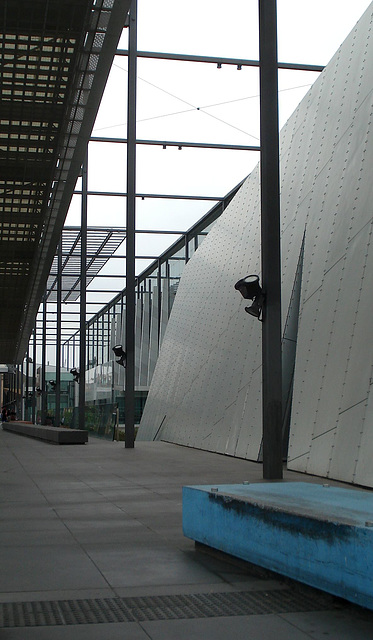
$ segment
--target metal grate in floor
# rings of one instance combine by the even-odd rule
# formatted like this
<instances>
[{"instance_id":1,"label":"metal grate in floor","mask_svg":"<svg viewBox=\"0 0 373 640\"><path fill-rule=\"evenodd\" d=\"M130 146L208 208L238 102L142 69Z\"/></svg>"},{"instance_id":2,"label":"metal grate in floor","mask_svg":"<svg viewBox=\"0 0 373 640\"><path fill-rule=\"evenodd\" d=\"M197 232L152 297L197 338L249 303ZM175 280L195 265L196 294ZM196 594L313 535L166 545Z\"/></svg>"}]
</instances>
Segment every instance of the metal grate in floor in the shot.
<instances>
[{"instance_id":1,"label":"metal grate in floor","mask_svg":"<svg viewBox=\"0 0 373 640\"><path fill-rule=\"evenodd\" d=\"M152 621L158 620L204 618L226 616L253 615L324 610L333 608L330 597L317 592L300 592L290 589L279 589L266 591L249 591L161 596L67 600L0 603L0 628L67 625Z\"/></svg>"}]
</instances>

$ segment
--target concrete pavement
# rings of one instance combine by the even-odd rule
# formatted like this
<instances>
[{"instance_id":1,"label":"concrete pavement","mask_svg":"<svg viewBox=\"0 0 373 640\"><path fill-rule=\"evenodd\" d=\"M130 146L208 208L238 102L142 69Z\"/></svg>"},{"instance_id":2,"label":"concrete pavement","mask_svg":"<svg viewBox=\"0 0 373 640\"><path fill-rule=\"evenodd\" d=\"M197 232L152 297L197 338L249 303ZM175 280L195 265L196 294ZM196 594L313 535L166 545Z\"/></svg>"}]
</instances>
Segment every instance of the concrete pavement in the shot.
<instances>
[{"instance_id":1,"label":"concrete pavement","mask_svg":"<svg viewBox=\"0 0 373 640\"><path fill-rule=\"evenodd\" d=\"M183 485L252 482L262 482L262 467L258 464L160 442L136 444L133 450L126 450L123 444L90 438L87 445L56 446L0 430L1 481L0 486L0 639L22 639L125 640L219 640L233 637L237 640L307 640L368 640L373 637L373 613L327 595L220 555L210 555L183 536L181 524L181 489ZM285 481L298 480L322 483L322 479L309 477L285 471Z\"/></svg>"}]
</instances>

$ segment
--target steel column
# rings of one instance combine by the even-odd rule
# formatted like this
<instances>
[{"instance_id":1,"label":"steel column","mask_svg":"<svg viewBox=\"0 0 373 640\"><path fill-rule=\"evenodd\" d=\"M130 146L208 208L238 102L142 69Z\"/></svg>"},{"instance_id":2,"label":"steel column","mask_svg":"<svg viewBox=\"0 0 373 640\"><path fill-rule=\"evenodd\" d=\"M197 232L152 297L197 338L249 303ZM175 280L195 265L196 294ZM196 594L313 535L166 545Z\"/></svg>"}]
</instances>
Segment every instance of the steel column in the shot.
<instances>
[{"instance_id":1,"label":"steel column","mask_svg":"<svg viewBox=\"0 0 373 640\"><path fill-rule=\"evenodd\" d=\"M125 448L134 448L135 432L135 319L135 225L136 189L136 101L137 71L137 0L132 0L129 16L129 41L128 64L128 94L127 117L127 204L126 227L127 232L126 243L126 344L125 348L126 354L125 385Z\"/></svg>"},{"instance_id":2,"label":"steel column","mask_svg":"<svg viewBox=\"0 0 373 640\"><path fill-rule=\"evenodd\" d=\"M40 382L41 394L41 424L45 424L46 420L47 404L46 374L46 347L47 325L47 297L45 293L43 300L43 313L42 336L42 344L41 355L42 357Z\"/></svg>"},{"instance_id":3,"label":"steel column","mask_svg":"<svg viewBox=\"0 0 373 640\"><path fill-rule=\"evenodd\" d=\"M37 332L36 325L36 320L35 322L33 337L33 383L32 406L32 417L31 419L33 424L36 424L36 383L37 365L36 361L37 357L36 330Z\"/></svg>"},{"instance_id":4,"label":"steel column","mask_svg":"<svg viewBox=\"0 0 373 640\"><path fill-rule=\"evenodd\" d=\"M277 31L276 0L259 0L259 41L260 63L260 126L261 148L260 162L261 172L261 227L262 279L266 300L263 318L262 345L262 360L263 432L263 478L268 479L282 479L282 377L281 354L281 283L279 157L278 90Z\"/></svg>"},{"instance_id":5,"label":"steel column","mask_svg":"<svg viewBox=\"0 0 373 640\"><path fill-rule=\"evenodd\" d=\"M85 382L86 360L86 282L87 228L88 198L87 196L88 184L88 148L85 159L82 166L82 191L81 214L81 254L80 307L80 332L79 355L80 380L79 387L79 429L85 429Z\"/></svg>"},{"instance_id":6,"label":"steel column","mask_svg":"<svg viewBox=\"0 0 373 640\"><path fill-rule=\"evenodd\" d=\"M162 264L160 259L158 259L157 276L157 286L158 308L158 316L157 321L158 325L157 327L158 347L158 353L160 348L161 328L162 306L162 279L161 274Z\"/></svg>"},{"instance_id":7,"label":"steel column","mask_svg":"<svg viewBox=\"0 0 373 640\"><path fill-rule=\"evenodd\" d=\"M16 410L17 418L22 420L24 419L23 406L23 359L21 363L17 365L17 374L16 381L17 385L16 392L17 393L16 400Z\"/></svg>"},{"instance_id":8,"label":"steel column","mask_svg":"<svg viewBox=\"0 0 373 640\"><path fill-rule=\"evenodd\" d=\"M30 362L29 349L29 344L28 346L26 356L26 362L25 383L25 392L24 396L25 400L24 405L24 420L28 421L30 416L29 415L29 366Z\"/></svg>"},{"instance_id":9,"label":"steel column","mask_svg":"<svg viewBox=\"0 0 373 640\"><path fill-rule=\"evenodd\" d=\"M62 312L61 308L62 304L62 233L58 248L57 259L57 311L56 334L56 365L55 408L55 413L54 426L60 426L61 412L61 402L60 400L61 396L60 392L61 372L61 341L62 325L61 318Z\"/></svg>"}]
</instances>

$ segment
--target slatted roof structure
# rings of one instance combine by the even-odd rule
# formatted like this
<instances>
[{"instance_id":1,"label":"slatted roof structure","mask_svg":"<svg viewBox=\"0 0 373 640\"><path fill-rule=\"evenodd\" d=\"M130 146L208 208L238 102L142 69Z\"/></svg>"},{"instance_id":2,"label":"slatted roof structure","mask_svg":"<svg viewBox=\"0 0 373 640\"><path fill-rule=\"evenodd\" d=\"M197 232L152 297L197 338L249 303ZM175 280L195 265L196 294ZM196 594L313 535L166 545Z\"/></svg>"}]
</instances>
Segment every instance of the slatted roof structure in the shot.
<instances>
[{"instance_id":1,"label":"slatted roof structure","mask_svg":"<svg viewBox=\"0 0 373 640\"><path fill-rule=\"evenodd\" d=\"M62 234L61 298L63 303L76 301L80 295L81 272L80 268L81 262L81 230L76 227L64 227ZM127 236L123 229L113 229L93 228L87 228L86 284L88 286L106 264L112 255L120 246ZM53 261L51 271L48 277L46 295L48 302L57 302L58 270L58 255L56 254Z\"/></svg>"},{"instance_id":2,"label":"slatted roof structure","mask_svg":"<svg viewBox=\"0 0 373 640\"><path fill-rule=\"evenodd\" d=\"M67 212L108 75L131 0L3 0L1 7L0 28L1 103L0 108L0 298L6 311L0 315L0 362L19 363L24 357Z\"/></svg>"}]
</instances>

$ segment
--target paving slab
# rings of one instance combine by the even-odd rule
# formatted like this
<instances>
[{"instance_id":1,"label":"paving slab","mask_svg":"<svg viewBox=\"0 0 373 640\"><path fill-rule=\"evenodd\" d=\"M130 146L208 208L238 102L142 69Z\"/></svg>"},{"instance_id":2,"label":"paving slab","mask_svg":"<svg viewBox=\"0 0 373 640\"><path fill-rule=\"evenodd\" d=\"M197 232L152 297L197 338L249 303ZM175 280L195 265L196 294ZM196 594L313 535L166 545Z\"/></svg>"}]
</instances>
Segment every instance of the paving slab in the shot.
<instances>
[{"instance_id":1,"label":"paving slab","mask_svg":"<svg viewBox=\"0 0 373 640\"><path fill-rule=\"evenodd\" d=\"M79 545L71 543L70 545L50 545L44 544L28 546L26 536L23 545L0 548L0 591L34 591L47 592L51 590L72 589L104 588L109 585L95 565Z\"/></svg>"},{"instance_id":2,"label":"paving slab","mask_svg":"<svg viewBox=\"0 0 373 640\"><path fill-rule=\"evenodd\" d=\"M306 634L313 640L324 640L328 638L335 640L359 640L365 636L369 640L373 639L373 632L371 614L363 609L346 607L345 610L341 609L326 612L324 611L319 611L317 616L307 612L282 614L281 617Z\"/></svg>"},{"instance_id":3,"label":"paving slab","mask_svg":"<svg viewBox=\"0 0 373 640\"><path fill-rule=\"evenodd\" d=\"M232 627L232 619L221 617L199 620L176 620L147 622L141 624L152 640L163 640L167 638L175 640L226 640L231 637L235 640L283 640L310 640L308 635L290 623L278 616L270 615L266 616L239 616L234 619L234 627Z\"/></svg>"},{"instance_id":4,"label":"paving slab","mask_svg":"<svg viewBox=\"0 0 373 640\"><path fill-rule=\"evenodd\" d=\"M56 627L37 627L26 629L2 629L1 634L1 640L102 640L149 640L149 636L145 630L137 623L112 623L114 624L84 625L76 625Z\"/></svg>"}]
</instances>

